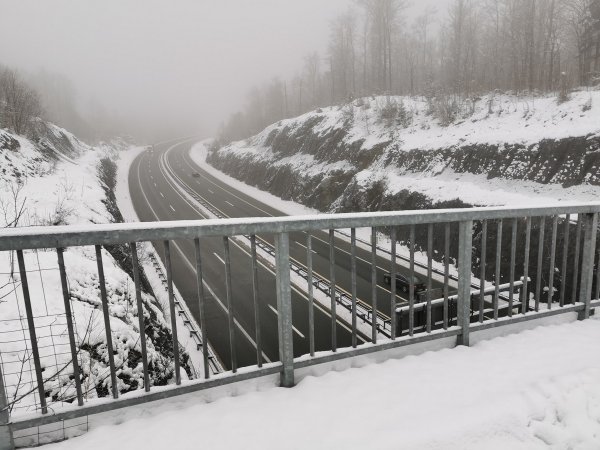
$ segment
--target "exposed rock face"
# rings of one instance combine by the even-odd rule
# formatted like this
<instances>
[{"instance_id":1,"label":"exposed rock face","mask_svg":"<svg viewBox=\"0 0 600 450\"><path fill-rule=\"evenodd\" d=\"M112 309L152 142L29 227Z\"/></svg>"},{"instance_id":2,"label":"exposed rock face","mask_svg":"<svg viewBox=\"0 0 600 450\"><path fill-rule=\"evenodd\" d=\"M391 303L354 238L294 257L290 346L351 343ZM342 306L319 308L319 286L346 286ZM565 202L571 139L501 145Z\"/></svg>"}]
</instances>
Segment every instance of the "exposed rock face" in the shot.
<instances>
[{"instance_id":1,"label":"exposed rock face","mask_svg":"<svg viewBox=\"0 0 600 450\"><path fill-rule=\"evenodd\" d=\"M462 177L475 175L483 183L496 179L509 180L526 199L530 194L526 183L538 183L533 190L546 187L600 186L600 109L591 107L592 99L600 101L600 92L576 94L569 103L559 104L549 98L535 99L537 109L519 105L514 97L506 96L494 100L497 109L491 114L482 107L471 116L444 127L426 112L418 100L397 100L409 106L400 109L412 111L409 120L391 122L381 119L377 98L362 100L358 103L319 110L274 124L252 138L222 146L213 145L206 160L216 168L240 180L287 200L292 200L324 212L340 212L447 208L486 204L486 190L479 201L465 201L465 184L456 189L456 196L430 196L410 185L410 176L423 176L426 181L444 176L459 185ZM511 239L502 240L501 281L507 282ZM474 224L473 271L479 273L481 224ZM434 227L434 259L442 261L443 229ZM571 289L572 265L568 266L566 274L555 273L555 288L564 283L568 293ZM562 259L564 221L559 218L557 261ZM496 248L496 223L490 223L487 238L488 248ZM416 231L416 247L425 248L427 238L425 227ZM488 250L486 279L493 280L494 254ZM519 220L517 246L524 246L525 221ZM449 257L456 258L456 230L453 225ZM542 225L534 220L532 234L537 237ZM569 259L573 258L574 237L570 236ZM551 235L551 221L545 221L545 236ZM405 230L398 230L400 242L407 240ZM538 242L532 242L531 252L536 255ZM549 266L549 256L544 253L544 267ZM524 264L519 254L516 263L519 268ZM394 184L398 177L405 177L403 183ZM508 236L511 225L507 223L504 229ZM490 100L483 100L482 105L490 105Z\"/></svg>"},{"instance_id":2,"label":"exposed rock face","mask_svg":"<svg viewBox=\"0 0 600 450\"><path fill-rule=\"evenodd\" d=\"M264 158L258 153L237 153L230 147L215 149L208 155L208 162L220 170L243 181L286 199L292 200L323 211L369 211L399 209L419 209L432 207L435 203L417 192L389 192L382 178L362 179L357 176L361 171L378 164L386 168L395 168L400 172L424 172L435 176L447 169L460 173L484 174L489 178L501 177L508 179L534 181L540 183L558 183L565 187L583 184L600 185L600 136L594 135L564 138L559 140L545 139L534 144L515 144L505 145L489 144L469 145L433 150L397 150L393 141L380 143L368 150L362 149L363 140L354 141L350 148L345 145L347 134L344 128L332 129L318 135L313 131L314 121L297 128L285 127L271 131L264 145ZM323 171L308 170L301 164L294 163L293 159L310 154L312 161L325 166ZM335 163L341 164L338 169Z\"/></svg>"}]
</instances>

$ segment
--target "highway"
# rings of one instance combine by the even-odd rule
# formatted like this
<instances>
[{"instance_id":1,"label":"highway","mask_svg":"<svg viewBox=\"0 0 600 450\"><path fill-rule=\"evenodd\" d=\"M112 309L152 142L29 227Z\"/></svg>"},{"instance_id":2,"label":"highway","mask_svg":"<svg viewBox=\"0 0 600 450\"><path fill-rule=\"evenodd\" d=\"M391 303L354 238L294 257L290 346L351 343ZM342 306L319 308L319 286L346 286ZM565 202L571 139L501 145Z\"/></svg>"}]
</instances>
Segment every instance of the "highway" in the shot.
<instances>
[{"instance_id":1,"label":"highway","mask_svg":"<svg viewBox=\"0 0 600 450\"><path fill-rule=\"evenodd\" d=\"M205 212L181 191L182 184L225 217L249 217L284 216L282 212L226 184L198 167L189 156L190 142L172 146L162 145L142 153L132 164L129 175L129 190L140 221L199 219L206 218ZM206 283L205 295L208 339L225 366L230 368L229 332L227 314L223 240L219 238L206 238L201 240L204 278ZM239 366L256 365L256 351L252 283L251 260L247 247L230 239L233 308L236 321L235 334L235 350ZM259 264L258 272L260 299L259 303L263 356L265 362L277 360L277 304L275 292L275 275L269 267ZM171 252L174 282L193 315L199 322L194 241L178 241L173 243ZM303 290L292 288L292 299L294 338L294 354L298 356L309 352L308 323L308 297ZM349 292L351 284L350 261L350 245L346 240L335 238L335 274L337 288ZM371 253L359 247L357 251L357 296L365 305L371 305ZM328 309L315 302L315 346L317 351L331 349L331 317ZM313 233L313 269L324 278L329 279L329 238L326 232ZM383 281L383 273L390 269L390 260L377 256L377 307L382 316L389 317L391 309L391 293ZM307 264L306 233L291 233L290 238L290 257L300 265ZM351 331L349 325L338 318L336 332L338 348L351 346ZM155 243L155 247L163 260L162 243ZM260 236L266 243L272 243L272 236ZM398 296L396 302L404 305L408 299ZM407 274L407 269L397 264L397 271ZM359 345L369 338L359 333ZM433 288L441 287L440 283L432 280Z\"/></svg>"}]
</instances>

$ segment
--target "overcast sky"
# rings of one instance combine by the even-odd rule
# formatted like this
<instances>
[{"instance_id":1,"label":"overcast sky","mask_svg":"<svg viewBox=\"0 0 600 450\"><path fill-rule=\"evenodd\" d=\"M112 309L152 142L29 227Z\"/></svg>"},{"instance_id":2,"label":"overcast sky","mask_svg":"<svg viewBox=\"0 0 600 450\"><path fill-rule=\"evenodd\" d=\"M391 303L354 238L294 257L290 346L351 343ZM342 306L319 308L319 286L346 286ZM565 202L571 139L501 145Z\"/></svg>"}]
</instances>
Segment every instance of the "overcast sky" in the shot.
<instances>
[{"instance_id":1,"label":"overcast sky","mask_svg":"<svg viewBox=\"0 0 600 450\"><path fill-rule=\"evenodd\" d=\"M204 133L212 133L221 121L243 104L245 95L252 86L278 75L286 77L299 68L304 55L313 50L324 52L329 32L328 24L336 14L353 4L351 0L20 0L0 0L0 63L34 72L42 68L67 75L74 83L84 106L94 99L111 111L151 123L163 117L165 122L182 121ZM424 1L435 4L441 0L415 0L420 6Z\"/></svg>"}]
</instances>

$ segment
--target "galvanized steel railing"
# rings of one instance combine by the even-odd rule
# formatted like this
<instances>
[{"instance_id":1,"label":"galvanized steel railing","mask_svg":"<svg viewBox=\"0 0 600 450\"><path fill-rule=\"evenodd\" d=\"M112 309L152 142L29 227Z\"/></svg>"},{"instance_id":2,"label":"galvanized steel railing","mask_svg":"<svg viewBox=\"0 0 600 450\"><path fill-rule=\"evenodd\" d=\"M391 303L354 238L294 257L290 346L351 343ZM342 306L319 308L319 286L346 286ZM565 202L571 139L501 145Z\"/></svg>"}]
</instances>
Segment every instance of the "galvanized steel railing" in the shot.
<instances>
[{"instance_id":1,"label":"galvanized steel railing","mask_svg":"<svg viewBox=\"0 0 600 450\"><path fill-rule=\"evenodd\" d=\"M0 230L0 251L16 251L29 330L39 399L39 413L31 417L10 417L2 376L0 380L0 449L12 448L12 431L133 405L247 379L279 373L282 386L293 387L295 369L426 341L455 336L459 345L468 345L471 332L560 313L577 312L582 319L589 317L592 308L599 306L600 274L598 270L593 294L597 228L600 203L532 208L488 208L370 213L251 219L234 219L12 229ZM113 352L108 350L112 401L85 402L82 393L70 305L71 297L68 287L63 252L66 247L95 245L107 349L113 349L101 249L102 245L128 244L131 253L138 313L145 392L120 396ZM171 242L177 239L193 242L196 258L195 263L201 342L207 342L207 331L212 325L206 320L203 263L201 255L202 239L219 236L223 244L229 335L231 350L230 372L214 375L209 370L211 356L207 345L203 345L204 379L182 382L171 261ZM56 248L68 331L76 396L74 405L49 413L27 280L24 250ZM166 271L173 342L174 386L150 387L137 246L137 242L162 242ZM376 233L379 228L392 237L389 264L391 280L389 303L391 314L389 338L382 337L376 320L371 320L370 345L360 345L357 311L356 272L357 245L356 228L372 228L371 262L372 297L367 300L373 311L378 311L376 259L377 255ZM236 322L232 285L230 244L235 237L249 237L252 263L252 301L255 313L256 366L239 370L235 346ZM312 268L311 233L329 231L331 344L329 352L315 352L314 283ZM293 232L306 232L306 290L309 301L309 354L294 357L289 236ZM337 313L334 229L350 229L351 319L347 325L352 332L351 348L338 348L336 326L340 318ZM258 312L260 299L257 272L258 264L270 264L276 271L276 284L279 361L264 365L261 348L261 318ZM422 249L427 253L427 263L420 263L427 271L427 291L417 298L414 287L416 233L424 230L426 238ZM486 281L488 228L491 222L496 226L493 285ZM444 279L443 296L432 298L433 253L441 254L444 270L436 272ZM257 236L273 235L275 246L273 261L260 261L256 247ZM407 301L398 302L396 276L397 270L408 271L410 283ZM561 237L563 241L558 302L555 298L557 239L560 220L563 224ZM450 293L451 243L456 244L457 293ZM404 230L410 257L399 257L396 253L397 230ZM538 226L535 274L531 273L532 221ZM510 226L510 251L503 255L503 223ZM434 249L433 229L443 224L443 244ZM520 235L519 223L524 223L524 248L516 248ZM548 217L552 222L549 246L544 234ZM570 240L572 219L577 219L575 238ZM473 282L474 263L479 269L480 282ZM572 267L572 281L566 280L567 266ZM477 246L474 252L474 222L477 226ZM536 283L532 293L528 287L533 274ZM543 265L549 247L549 267ZM575 251L572 261L569 256L574 244ZM567 281L571 283L571 292L566 291ZM522 254L523 264L516 264Z\"/></svg>"}]
</instances>

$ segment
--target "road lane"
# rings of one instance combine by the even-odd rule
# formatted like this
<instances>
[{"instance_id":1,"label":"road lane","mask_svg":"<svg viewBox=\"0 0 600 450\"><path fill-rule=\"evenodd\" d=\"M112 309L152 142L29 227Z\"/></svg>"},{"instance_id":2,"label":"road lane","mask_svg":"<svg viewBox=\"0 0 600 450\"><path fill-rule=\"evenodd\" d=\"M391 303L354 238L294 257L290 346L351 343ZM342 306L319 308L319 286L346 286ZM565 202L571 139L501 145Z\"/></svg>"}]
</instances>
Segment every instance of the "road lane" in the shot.
<instances>
[{"instance_id":1,"label":"road lane","mask_svg":"<svg viewBox=\"0 0 600 450\"><path fill-rule=\"evenodd\" d=\"M284 216L284 213L228 185L200 168L189 156L189 145L176 147L167 155L172 168L177 171L177 175L188 185L228 217L237 217ZM357 247L357 293L358 299L368 305L372 305L371 264L372 254L363 248ZM347 292L351 291L350 245L346 240L336 237L335 242L336 283L339 288ZM384 283L383 274L390 271L391 261L377 254L377 304L379 312L389 319L391 315L391 292L389 286ZM324 232L315 232L312 240L314 269L325 278L329 279L329 235ZM306 265L306 233L290 233L290 256L302 265ZM397 289L396 303L400 306L408 304L408 293ZM409 276L409 269L398 262L396 272ZM442 289L444 284L432 279L432 289ZM228 205L235 203L234 208ZM455 291L451 289L451 294Z\"/></svg>"},{"instance_id":2,"label":"road lane","mask_svg":"<svg viewBox=\"0 0 600 450\"><path fill-rule=\"evenodd\" d=\"M203 218L198 210L180 195L179 191L170 185L160 166L160 153L158 149L153 152L147 151L140 155L132 165L129 182L132 197L138 217L143 221L195 219ZM229 335L227 326L225 280L223 247L221 238L202 238L201 245L204 277L212 292L206 292L207 330L209 340L226 367L230 367ZM233 308L236 321L235 346L239 367L256 363L256 347L253 339L255 335L252 290L247 288L252 285L249 254L232 241L231 250L232 288ZM272 313L272 308L276 308L275 283L274 274L263 266L259 266L261 333L263 337L263 350L266 360L278 360L277 333L277 316ZM176 241L172 257L174 282L195 318L199 321L196 279L194 266L195 258L193 241ZM292 297L293 325L298 332L294 334L294 348L296 356L308 353L308 298L302 293L294 289ZM317 307L315 311L315 338L317 351L331 349L330 338L331 334L330 315L323 308ZM350 346L351 335L347 325L339 323L337 327L338 346ZM162 243L154 243L159 255L163 258Z\"/></svg>"}]
</instances>

